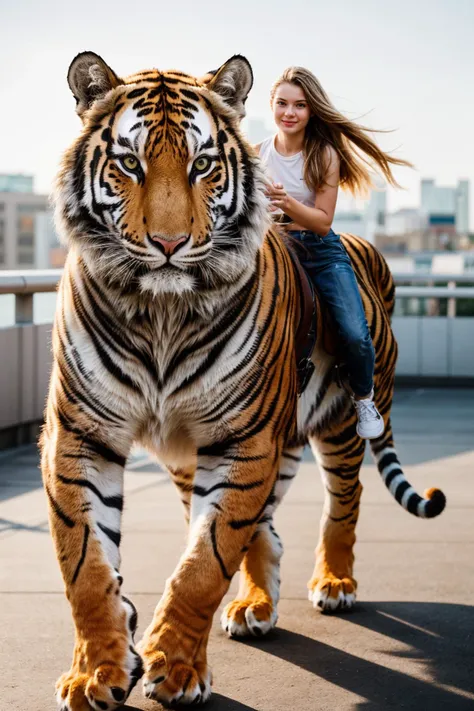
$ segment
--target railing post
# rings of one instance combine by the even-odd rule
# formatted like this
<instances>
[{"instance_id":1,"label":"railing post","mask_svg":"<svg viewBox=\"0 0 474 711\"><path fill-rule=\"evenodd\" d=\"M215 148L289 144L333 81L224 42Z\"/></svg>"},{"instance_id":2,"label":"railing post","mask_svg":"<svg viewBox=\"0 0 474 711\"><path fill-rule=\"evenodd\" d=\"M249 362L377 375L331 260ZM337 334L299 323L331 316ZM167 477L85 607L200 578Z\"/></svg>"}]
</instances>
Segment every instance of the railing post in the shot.
<instances>
[{"instance_id":1,"label":"railing post","mask_svg":"<svg viewBox=\"0 0 474 711\"><path fill-rule=\"evenodd\" d=\"M432 317L439 316L440 307L440 303L439 299L433 298L427 298L425 304L426 316ZM433 281L428 281L427 284L428 287L433 287L434 285Z\"/></svg>"},{"instance_id":2,"label":"railing post","mask_svg":"<svg viewBox=\"0 0 474 711\"><path fill-rule=\"evenodd\" d=\"M15 301L15 325L24 325L33 323L33 294L16 294Z\"/></svg>"},{"instance_id":3,"label":"railing post","mask_svg":"<svg viewBox=\"0 0 474 711\"><path fill-rule=\"evenodd\" d=\"M450 318L455 318L456 316L456 310L457 302L456 298L450 298L448 299L447 310L447 316ZM456 289L456 282L454 281L449 281L448 283L448 287L452 289Z\"/></svg>"}]
</instances>

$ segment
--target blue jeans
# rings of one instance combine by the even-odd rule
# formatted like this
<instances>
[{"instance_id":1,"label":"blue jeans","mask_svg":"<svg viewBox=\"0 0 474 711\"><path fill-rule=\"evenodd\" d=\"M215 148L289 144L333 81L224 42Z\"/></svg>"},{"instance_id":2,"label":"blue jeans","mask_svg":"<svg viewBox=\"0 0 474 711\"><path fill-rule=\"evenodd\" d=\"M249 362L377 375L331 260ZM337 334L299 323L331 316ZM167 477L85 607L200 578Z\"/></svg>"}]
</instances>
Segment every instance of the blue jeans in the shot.
<instances>
[{"instance_id":1,"label":"blue jeans","mask_svg":"<svg viewBox=\"0 0 474 711\"><path fill-rule=\"evenodd\" d=\"M338 235L331 229L327 235L322 237L311 231L289 231L290 235L298 240L305 249L298 250L300 260L334 321L340 341L344 349L345 359L349 373L349 385L356 397L362 397L370 394L372 390L375 359L375 353L357 283L350 259Z\"/></svg>"}]
</instances>

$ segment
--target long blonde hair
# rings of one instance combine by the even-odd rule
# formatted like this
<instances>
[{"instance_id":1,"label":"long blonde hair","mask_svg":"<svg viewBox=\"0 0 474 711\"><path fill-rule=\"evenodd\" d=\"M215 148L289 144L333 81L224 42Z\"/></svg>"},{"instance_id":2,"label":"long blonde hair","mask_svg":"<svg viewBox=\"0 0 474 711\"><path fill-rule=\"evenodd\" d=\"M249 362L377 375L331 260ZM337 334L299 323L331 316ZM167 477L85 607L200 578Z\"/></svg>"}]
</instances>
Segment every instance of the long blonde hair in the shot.
<instances>
[{"instance_id":1,"label":"long blonde hair","mask_svg":"<svg viewBox=\"0 0 474 711\"><path fill-rule=\"evenodd\" d=\"M271 104L279 86L285 82L302 88L309 106L311 117L306 127L303 154L305 158L304 171L305 182L315 190L326 184L326 177L329 161L328 147L332 147L338 155L340 162L340 173L339 184L354 194L366 192L373 185L372 172L377 167L390 185L400 187L392 174L391 165L414 167L407 161L394 157L380 149L373 140L367 135L369 131L378 132L357 124L343 116L334 106L318 80L313 73L302 67L294 66L286 69L273 86L271 92Z\"/></svg>"}]
</instances>

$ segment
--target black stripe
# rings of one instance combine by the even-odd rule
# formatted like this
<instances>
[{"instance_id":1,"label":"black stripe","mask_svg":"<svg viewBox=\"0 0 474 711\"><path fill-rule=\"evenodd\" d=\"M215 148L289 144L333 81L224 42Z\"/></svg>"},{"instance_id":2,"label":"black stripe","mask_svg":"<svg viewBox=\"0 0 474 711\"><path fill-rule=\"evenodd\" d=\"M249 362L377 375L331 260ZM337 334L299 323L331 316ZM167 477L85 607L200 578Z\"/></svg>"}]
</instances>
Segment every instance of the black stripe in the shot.
<instances>
[{"instance_id":1,"label":"black stripe","mask_svg":"<svg viewBox=\"0 0 474 711\"><path fill-rule=\"evenodd\" d=\"M57 474L58 479L65 484L71 484L79 486L86 487L96 494L103 504L108 507L117 509L121 512L123 509L123 496L104 496L96 486L91 482L85 479L73 479L62 476L64 475Z\"/></svg>"},{"instance_id":2,"label":"black stripe","mask_svg":"<svg viewBox=\"0 0 474 711\"><path fill-rule=\"evenodd\" d=\"M335 517L329 514L328 518L329 517L333 522L341 522L348 519L349 518L353 515L353 511L351 511L347 514L339 517Z\"/></svg>"},{"instance_id":3,"label":"black stripe","mask_svg":"<svg viewBox=\"0 0 474 711\"><path fill-rule=\"evenodd\" d=\"M113 530L103 525L99 522L97 522L97 525L104 534L118 547L120 546L121 538L121 533Z\"/></svg>"},{"instance_id":4,"label":"black stripe","mask_svg":"<svg viewBox=\"0 0 474 711\"><path fill-rule=\"evenodd\" d=\"M84 384L80 381L75 383L72 376L71 368L63 372L63 365L65 361L71 367L71 360L64 350L63 355L64 361L59 363L60 372L63 377L61 381L61 386L63 393L69 401L77 406L81 413L88 415L87 409L91 410L102 422L106 421L117 424L121 421L124 422L123 418L114 416L111 417L107 415L107 408L100 405L95 405L93 401L97 402L92 394L84 391ZM63 345L60 338L62 348ZM86 392L86 395L82 394Z\"/></svg>"},{"instance_id":5,"label":"black stripe","mask_svg":"<svg viewBox=\"0 0 474 711\"><path fill-rule=\"evenodd\" d=\"M94 310L94 317L102 327L101 331L110 335L113 340L113 344L104 339L107 344L120 355L119 348L123 350L126 355L133 356L142 363L154 380L156 381L156 368L151 358L146 353L141 351L133 345L121 328L118 327L116 321L106 313L92 292L94 291L110 310L113 314L113 309L104 293L94 279L91 279L88 284L84 279L83 286L90 303Z\"/></svg>"},{"instance_id":6,"label":"black stripe","mask_svg":"<svg viewBox=\"0 0 474 711\"><path fill-rule=\"evenodd\" d=\"M412 492L414 493L409 497L406 508L407 511L416 516L418 515L418 506L422 499L416 492Z\"/></svg>"},{"instance_id":7,"label":"black stripe","mask_svg":"<svg viewBox=\"0 0 474 711\"><path fill-rule=\"evenodd\" d=\"M357 457L362 455L365 451L366 441L361 439L362 438L358 438L350 441L346 446L342 447L338 447L335 453L339 457L345 455L353 457ZM325 443L328 441L324 438L323 441ZM353 426L355 433L355 422Z\"/></svg>"},{"instance_id":8,"label":"black stripe","mask_svg":"<svg viewBox=\"0 0 474 711\"><path fill-rule=\"evenodd\" d=\"M397 502L401 504L403 495L411 486L407 480L400 482L395 491L394 496Z\"/></svg>"},{"instance_id":9,"label":"black stripe","mask_svg":"<svg viewBox=\"0 0 474 711\"><path fill-rule=\"evenodd\" d=\"M395 477L402 473L403 476L403 472L400 467L399 467L391 471L388 475L384 480L385 485L389 488L391 483Z\"/></svg>"},{"instance_id":10,"label":"black stripe","mask_svg":"<svg viewBox=\"0 0 474 711\"><path fill-rule=\"evenodd\" d=\"M386 466L391 465L389 464L395 463L400 464L400 463L396 454L392 452L389 452L382 456L378 463L378 470L382 473Z\"/></svg>"},{"instance_id":11,"label":"black stripe","mask_svg":"<svg viewBox=\"0 0 474 711\"><path fill-rule=\"evenodd\" d=\"M219 553L217 548L216 531L216 521L214 520L211 525L210 534L211 532L211 537L214 553L218 561L223 575L226 580L231 580L231 576L228 573L225 566L223 561Z\"/></svg>"},{"instance_id":12,"label":"black stripe","mask_svg":"<svg viewBox=\"0 0 474 711\"><path fill-rule=\"evenodd\" d=\"M87 550L87 546L89 534L89 526L86 524L85 526L83 544L81 557L77 566L74 574L72 580L73 585L76 581L85 559Z\"/></svg>"},{"instance_id":13,"label":"black stripe","mask_svg":"<svg viewBox=\"0 0 474 711\"><path fill-rule=\"evenodd\" d=\"M103 218L104 207L98 200L96 196L95 185L94 179L100 161L102 157L102 152L100 146L96 146L94 150L93 157L89 164L89 185L92 199L91 201L92 205L91 205L94 215L98 217L103 224L104 219Z\"/></svg>"},{"instance_id":14,"label":"black stripe","mask_svg":"<svg viewBox=\"0 0 474 711\"><path fill-rule=\"evenodd\" d=\"M301 456L299 457L292 455L286 452L283 452L282 457L286 459L289 459L295 462L300 462L302 457Z\"/></svg>"},{"instance_id":15,"label":"black stripe","mask_svg":"<svg viewBox=\"0 0 474 711\"><path fill-rule=\"evenodd\" d=\"M391 424L390 419L387 424L386 430L383 438L381 441L377 440L370 440L370 446L372 451L374 455L378 455L387 447L392 445L392 439Z\"/></svg>"},{"instance_id":16,"label":"black stripe","mask_svg":"<svg viewBox=\"0 0 474 711\"><path fill-rule=\"evenodd\" d=\"M89 335L92 341L97 354L104 368L123 385L141 394L141 389L119 366L110 356L103 344L104 341L114 351L120 356L122 355L111 345L110 341L102 331L101 335L101 341L96 330L96 326L87 313L85 309L76 286L73 285L72 290L75 311L82 325Z\"/></svg>"},{"instance_id":17,"label":"black stripe","mask_svg":"<svg viewBox=\"0 0 474 711\"><path fill-rule=\"evenodd\" d=\"M252 525L258 522L264 511L267 506L271 505L275 502L275 498L273 488L263 505L260 509L256 516L250 519L235 520L229 522L230 527L236 530Z\"/></svg>"},{"instance_id":18,"label":"black stripe","mask_svg":"<svg viewBox=\"0 0 474 711\"><path fill-rule=\"evenodd\" d=\"M74 362L83 378L87 381L91 381L91 375L86 369L83 363L80 355L74 343L65 319L64 313L62 313L62 326L64 330L65 336L71 350L71 354L74 358Z\"/></svg>"},{"instance_id":19,"label":"black stripe","mask_svg":"<svg viewBox=\"0 0 474 711\"><path fill-rule=\"evenodd\" d=\"M213 364L228 343L231 337L245 320L253 304L256 291L256 283L253 273L233 298L231 308L224 312L223 317L213 324L211 329L205 333L203 338L193 343L192 347L183 349L174 357L167 369L163 379L168 380L178 366L187 359L189 355L194 354L201 348L211 349L196 370L179 386L178 390L190 384L195 380ZM211 344L215 339L216 343L211 348Z\"/></svg>"},{"instance_id":20,"label":"black stripe","mask_svg":"<svg viewBox=\"0 0 474 711\"><path fill-rule=\"evenodd\" d=\"M324 443L335 445L339 447L341 445L347 445L350 441L350 446L349 448L354 446L354 443L350 440L352 440L356 437L355 422L351 422L341 431L337 434L330 437L324 438ZM341 451L337 452L341 454Z\"/></svg>"},{"instance_id":21,"label":"black stripe","mask_svg":"<svg viewBox=\"0 0 474 711\"><path fill-rule=\"evenodd\" d=\"M147 91L147 87L141 87L136 89L135 89L128 93L127 95L127 99L133 99L141 96Z\"/></svg>"},{"instance_id":22,"label":"black stripe","mask_svg":"<svg viewBox=\"0 0 474 711\"><path fill-rule=\"evenodd\" d=\"M62 510L56 501L53 497L50 491L48 484L45 484L45 487L48 498L53 509L56 514L69 528L73 528L75 526L75 522L66 515Z\"/></svg>"},{"instance_id":23,"label":"black stripe","mask_svg":"<svg viewBox=\"0 0 474 711\"><path fill-rule=\"evenodd\" d=\"M241 491L245 491L253 489L263 485L265 480L262 479L257 481L244 484L240 484L229 482L224 482L218 483L208 489L197 485L193 486L193 493L199 496L206 496L216 490L223 489L231 489Z\"/></svg>"},{"instance_id":24,"label":"black stripe","mask_svg":"<svg viewBox=\"0 0 474 711\"><path fill-rule=\"evenodd\" d=\"M330 495L340 500L341 504L348 505L354 498L359 492L359 488L360 484L358 478L353 485L348 487L341 492L336 492L332 490L327 486L326 489Z\"/></svg>"},{"instance_id":25,"label":"black stripe","mask_svg":"<svg viewBox=\"0 0 474 711\"><path fill-rule=\"evenodd\" d=\"M180 88L180 93L184 96L195 101L199 101L200 96L196 93L187 89Z\"/></svg>"},{"instance_id":26,"label":"black stripe","mask_svg":"<svg viewBox=\"0 0 474 711\"><path fill-rule=\"evenodd\" d=\"M109 447L95 440L90 439L86 436L83 436L82 439L85 445L94 452L105 460L118 465L121 467L125 467L126 457L124 457Z\"/></svg>"},{"instance_id":27,"label":"black stripe","mask_svg":"<svg viewBox=\"0 0 474 711\"><path fill-rule=\"evenodd\" d=\"M234 462L251 462L264 460L268 458L268 454L263 454L261 455L252 455L246 456L232 455L232 457L226 457L226 459L230 459Z\"/></svg>"},{"instance_id":28,"label":"black stripe","mask_svg":"<svg viewBox=\"0 0 474 711\"><path fill-rule=\"evenodd\" d=\"M356 464L346 465L340 465L334 468L325 465L324 467L323 467L325 471L343 481L350 481L351 479L358 478L359 473L360 469L360 462L356 461ZM340 453L339 452L335 452L336 457L338 457Z\"/></svg>"}]
</instances>

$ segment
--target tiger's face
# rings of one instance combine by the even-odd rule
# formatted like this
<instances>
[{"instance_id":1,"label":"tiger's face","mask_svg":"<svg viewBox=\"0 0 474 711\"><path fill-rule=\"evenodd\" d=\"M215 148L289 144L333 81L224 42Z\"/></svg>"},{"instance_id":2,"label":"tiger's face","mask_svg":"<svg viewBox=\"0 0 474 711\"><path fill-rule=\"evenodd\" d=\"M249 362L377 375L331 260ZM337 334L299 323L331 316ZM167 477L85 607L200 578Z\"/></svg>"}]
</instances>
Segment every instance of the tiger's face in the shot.
<instances>
[{"instance_id":1,"label":"tiger's face","mask_svg":"<svg viewBox=\"0 0 474 711\"><path fill-rule=\"evenodd\" d=\"M178 72L146 71L121 80L96 54L84 53L72 62L68 77L84 126L82 133L66 154L58 182L57 214L60 231L83 253L93 268L101 270L105 279L153 293L181 293L215 288L234 281L253 264L268 225L261 170L257 158L240 133L239 119L244 113L244 103L252 82L251 68L243 57L234 57L219 69L200 80Z\"/></svg>"}]
</instances>

